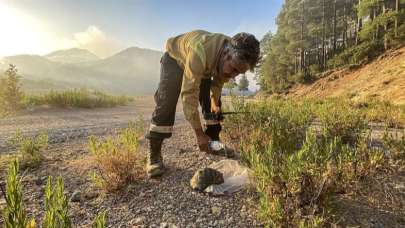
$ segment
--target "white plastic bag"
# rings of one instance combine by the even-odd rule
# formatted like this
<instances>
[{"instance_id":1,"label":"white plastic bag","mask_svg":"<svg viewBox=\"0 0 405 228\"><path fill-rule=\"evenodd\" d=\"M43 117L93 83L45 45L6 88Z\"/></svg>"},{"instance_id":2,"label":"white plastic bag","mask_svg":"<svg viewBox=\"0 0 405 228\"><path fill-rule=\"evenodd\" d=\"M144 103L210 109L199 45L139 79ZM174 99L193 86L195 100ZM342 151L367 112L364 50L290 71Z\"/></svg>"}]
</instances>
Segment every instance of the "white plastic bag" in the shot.
<instances>
[{"instance_id":1,"label":"white plastic bag","mask_svg":"<svg viewBox=\"0 0 405 228\"><path fill-rule=\"evenodd\" d=\"M242 166L238 161L234 160L227 159L211 164L209 167L214 169L222 173L224 178L224 183L217 185L211 185L207 187L204 191L211 194L218 195L231 194L236 192L240 190L251 183L250 176L251 170L246 167Z\"/></svg>"}]
</instances>

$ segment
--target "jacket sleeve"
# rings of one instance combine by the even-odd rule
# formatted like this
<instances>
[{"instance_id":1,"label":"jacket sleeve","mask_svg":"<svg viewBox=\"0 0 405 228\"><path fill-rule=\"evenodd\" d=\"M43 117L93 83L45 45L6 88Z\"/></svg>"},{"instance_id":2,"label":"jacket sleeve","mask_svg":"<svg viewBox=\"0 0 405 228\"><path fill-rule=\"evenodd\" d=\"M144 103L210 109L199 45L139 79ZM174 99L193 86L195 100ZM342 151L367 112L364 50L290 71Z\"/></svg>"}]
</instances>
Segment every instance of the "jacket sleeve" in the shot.
<instances>
[{"instance_id":1,"label":"jacket sleeve","mask_svg":"<svg viewBox=\"0 0 405 228\"><path fill-rule=\"evenodd\" d=\"M199 56L194 52L190 52L186 59L181 93L182 102L183 106L183 110L186 118L190 123L194 129L202 128L198 109L199 101L199 96L201 80L203 77L204 65Z\"/></svg>"}]
</instances>

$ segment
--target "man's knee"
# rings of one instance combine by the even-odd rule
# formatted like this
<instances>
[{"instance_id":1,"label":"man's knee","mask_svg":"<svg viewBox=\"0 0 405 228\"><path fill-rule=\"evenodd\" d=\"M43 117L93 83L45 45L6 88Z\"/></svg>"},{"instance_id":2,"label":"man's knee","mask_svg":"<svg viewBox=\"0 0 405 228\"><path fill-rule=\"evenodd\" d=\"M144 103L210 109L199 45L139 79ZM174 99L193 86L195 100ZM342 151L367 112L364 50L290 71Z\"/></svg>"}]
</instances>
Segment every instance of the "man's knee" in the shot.
<instances>
[{"instance_id":1,"label":"man's knee","mask_svg":"<svg viewBox=\"0 0 405 228\"><path fill-rule=\"evenodd\" d=\"M149 130L145 137L146 138L150 140L153 139L164 139L169 138L172 136L173 126L158 126L152 123L151 122Z\"/></svg>"}]
</instances>

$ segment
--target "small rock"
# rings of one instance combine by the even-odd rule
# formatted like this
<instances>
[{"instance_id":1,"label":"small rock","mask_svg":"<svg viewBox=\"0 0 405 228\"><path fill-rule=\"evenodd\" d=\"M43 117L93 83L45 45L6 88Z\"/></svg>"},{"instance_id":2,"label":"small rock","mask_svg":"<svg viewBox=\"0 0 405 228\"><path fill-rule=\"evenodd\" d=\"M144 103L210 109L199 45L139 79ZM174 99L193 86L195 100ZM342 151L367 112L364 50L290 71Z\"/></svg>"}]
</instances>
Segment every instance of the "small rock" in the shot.
<instances>
[{"instance_id":1,"label":"small rock","mask_svg":"<svg viewBox=\"0 0 405 228\"><path fill-rule=\"evenodd\" d=\"M70 199L71 202L80 202L81 200L81 192L77 190L75 191L74 191Z\"/></svg>"},{"instance_id":2,"label":"small rock","mask_svg":"<svg viewBox=\"0 0 405 228\"><path fill-rule=\"evenodd\" d=\"M138 217L133 220L134 224L139 224L137 225L142 224L145 222L146 218L145 216L140 216L142 217Z\"/></svg>"},{"instance_id":3,"label":"small rock","mask_svg":"<svg viewBox=\"0 0 405 228\"><path fill-rule=\"evenodd\" d=\"M219 216L221 213L221 208L216 206L213 206L211 209L211 213L216 216Z\"/></svg>"},{"instance_id":4,"label":"small rock","mask_svg":"<svg viewBox=\"0 0 405 228\"><path fill-rule=\"evenodd\" d=\"M35 180L35 184L39 186L44 184L47 180L48 177L44 176L45 177L39 177Z\"/></svg>"},{"instance_id":5,"label":"small rock","mask_svg":"<svg viewBox=\"0 0 405 228\"><path fill-rule=\"evenodd\" d=\"M84 195L84 197L86 200L90 200L98 197L99 195L99 193L95 191L89 191L88 193L87 191Z\"/></svg>"},{"instance_id":6,"label":"small rock","mask_svg":"<svg viewBox=\"0 0 405 228\"><path fill-rule=\"evenodd\" d=\"M172 224L165 222L161 223L160 224L160 228L176 228L178 227L174 224Z\"/></svg>"},{"instance_id":7,"label":"small rock","mask_svg":"<svg viewBox=\"0 0 405 228\"><path fill-rule=\"evenodd\" d=\"M214 169L210 168L203 168L205 169L200 169L196 171L196 172L190 181L190 186L191 186L193 190L202 191L209 186L213 184L222 184L224 181L223 174L220 172Z\"/></svg>"}]
</instances>

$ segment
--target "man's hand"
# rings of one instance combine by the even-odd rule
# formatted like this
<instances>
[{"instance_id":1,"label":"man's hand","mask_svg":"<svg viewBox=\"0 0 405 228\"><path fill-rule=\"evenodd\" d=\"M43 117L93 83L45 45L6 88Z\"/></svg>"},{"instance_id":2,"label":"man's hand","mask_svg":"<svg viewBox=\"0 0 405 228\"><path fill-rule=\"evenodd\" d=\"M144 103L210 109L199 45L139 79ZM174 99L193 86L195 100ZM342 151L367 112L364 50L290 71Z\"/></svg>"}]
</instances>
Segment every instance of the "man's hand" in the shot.
<instances>
[{"instance_id":1,"label":"man's hand","mask_svg":"<svg viewBox=\"0 0 405 228\"><path fill-rule=\"evenodd\" d=\"M219 105L218 106L216 101L212 96L211 101L211 111L212 113L219 114L221 111L221 109Z\"/></svg>"},{"instance_id":2,"label":"man's hand","mask_svg":"<svg viewBox=\"0 0 405 228\"><path fill-rule=\"evenodd\" d=\"M195 129L195 132L198 144L200 151L210 152L209 151L209 145L210 137L208 136L203 132L202 128L198 128L200 129Z\"/></svg>"},{"instance_id":3,"label":"man's hand","mask_svg":"<svg viewBox=\"0 0 405 228\"><path fill-rule=\"evenodd\" d=\"M212 105L211 108L211 112L216 113L214 114L219 114L221 112L221 108L218 106Z\"/></svg>"}]
</instances>

